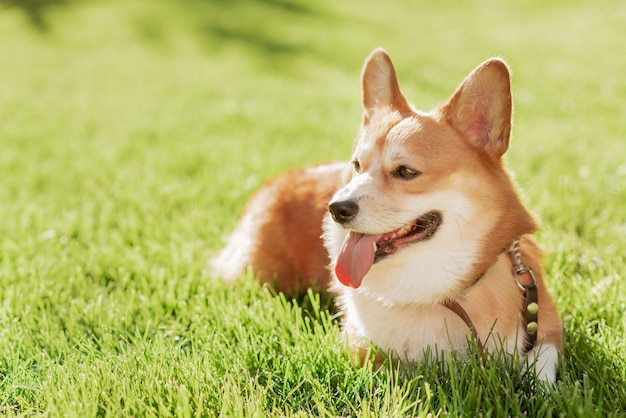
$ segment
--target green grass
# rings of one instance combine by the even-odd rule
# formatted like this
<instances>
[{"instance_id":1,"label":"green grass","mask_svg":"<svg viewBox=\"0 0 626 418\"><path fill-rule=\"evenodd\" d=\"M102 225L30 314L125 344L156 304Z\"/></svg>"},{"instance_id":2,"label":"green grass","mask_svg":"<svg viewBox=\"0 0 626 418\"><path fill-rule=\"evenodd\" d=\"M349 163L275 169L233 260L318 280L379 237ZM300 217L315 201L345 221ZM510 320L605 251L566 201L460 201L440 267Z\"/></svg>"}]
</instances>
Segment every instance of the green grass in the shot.
<instances>
[{"instance_id":1,"label":"green grass","mask_svg":"<svg viewBox=\"0 0 626 418\"><path fill-rule=\"evenodd\" d=\"M606 416L626 414L626 261L625 76L626 7L622 1L403 1L365 5L357 0L308 2L292 0L175 0L108 1L0 0L0 414L14 415L75 416L409 416L413 415L456 416ZM477 355L448 364L423 364L409 370L356 367L340 342L339 328L327 297L312 292L296 302L272 293L245 276L233 289L209 279L205 263L237 221L246 199L264 180L289 167L326 160L347 159L360 118L359 70L365 56L377 45L389 49L405 93L421 109L431 108L446 99L469 71L489 56L504 56L514 69L515 125L509 164L526 191L525 199L542 220L541 241L547 250L546 277L564 321L566 347L555 390L536 390L532 381L509 365L488 361L485 367Z\"/></svg>"}]
</instances>

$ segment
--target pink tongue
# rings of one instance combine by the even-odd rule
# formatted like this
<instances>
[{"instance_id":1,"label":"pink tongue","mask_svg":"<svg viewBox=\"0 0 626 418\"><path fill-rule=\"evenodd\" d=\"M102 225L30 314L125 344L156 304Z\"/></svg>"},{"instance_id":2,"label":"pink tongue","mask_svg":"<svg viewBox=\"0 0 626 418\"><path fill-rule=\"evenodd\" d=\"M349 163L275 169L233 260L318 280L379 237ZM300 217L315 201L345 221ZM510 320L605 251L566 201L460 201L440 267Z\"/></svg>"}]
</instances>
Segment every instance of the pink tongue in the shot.
<instances>
[{"instance_id":1,"label":"pink tongue","mask_svg":"<svg viewBox=\"0 0 626 418\"><path fill-rule=\"evenodd\" d=\"M370 269L374 261L375 256L374 243L381 235L372 235L357 233L350 230L344 241L337 260L335 270L336 276L343 285L358 288L361 284L363 278Z\"/></svg>"}]
</instances>

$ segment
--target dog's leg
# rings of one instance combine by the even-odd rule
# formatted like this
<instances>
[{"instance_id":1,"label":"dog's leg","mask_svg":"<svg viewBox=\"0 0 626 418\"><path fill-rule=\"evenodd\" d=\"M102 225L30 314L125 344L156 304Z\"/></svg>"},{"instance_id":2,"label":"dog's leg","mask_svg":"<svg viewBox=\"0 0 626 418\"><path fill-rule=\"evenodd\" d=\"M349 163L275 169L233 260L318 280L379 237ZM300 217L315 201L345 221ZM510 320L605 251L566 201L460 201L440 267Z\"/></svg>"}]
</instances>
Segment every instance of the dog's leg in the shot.
<instances>
[{"instance_id":1,"label":"dog's leg","mask_svg":"<svg viewBox=\"0 0 626 418\"><path fill-rule=\"evenodd\" d=\"M544 344L540 344L536 346L527 354L525 368L529 365L534 367L537 377L542 381L550 384L555 382L558 362L559 352L556 346L548 343Z\"/></svg>"}]
</instances>

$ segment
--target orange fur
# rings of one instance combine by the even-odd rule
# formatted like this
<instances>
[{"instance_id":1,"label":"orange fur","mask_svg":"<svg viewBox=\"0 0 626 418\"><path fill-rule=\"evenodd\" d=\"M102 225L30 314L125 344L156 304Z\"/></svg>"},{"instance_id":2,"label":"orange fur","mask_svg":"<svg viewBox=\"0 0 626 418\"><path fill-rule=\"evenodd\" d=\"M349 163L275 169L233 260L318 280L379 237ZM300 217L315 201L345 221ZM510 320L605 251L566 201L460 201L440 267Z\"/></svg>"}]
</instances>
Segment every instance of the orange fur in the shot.
<instances>
[{"instance_id":1,"label":"orange fur","mask_svg":"<svg viewBox=\"0 0 626 418\"><path fill-rule=\"evenodd\" d=\"M321 240L322 230L322 220L326 213L329 200L343 182L344 174L350 168L344 163L331 163L317 166L291 169L274 179L267 181L263 186L249 201L244 211L244 215L233 234L228 244L211 262L215 274L226 280L233 280L242 274L247 267L252 267L255 275L264 283L272 284L276 289L293 295L311 286L326 288L330 277L328 267L329 262L328 253ZM233 268L225 269L233 259L243 259Z\"/></svg>"},{"instance_id":2,"label":"orange fur","mask_svg":"<svg viewBox=\"0 0 626 418\"><path fill-rule=\"evenodd\" d=\"M342 311L344 333L354 351L366 350L371 341L386 351L395 351L411 360L420 360L428 346L443 350L462 349L470 332L465 322L442 303L452 299L465 309L486 349L495 350L502 346L509 354L523 350L525 337L522 312L524 300L512 274L512 262L504 252L511 243L520 236L522 259L535 271L539 292L538 343L528 355L541 379L552 381L555 377L557 351L562 349L561 322L543 281L540 248L530 236L536 229L535 221L518 196L518 189L502 161L510 140L512 108L508 66L501 60L491 59L474 69L445 104L428 114L414 109L400 91L391 61L385 51L375 50L366 61L362 74L364 112L361 129L355 140L352 163L336 163L291 170L269 182L249 201L241 220L225 248L212 260L215 275L231 281L250 266L263 282L274 283L278 290L292 293L312 285L328 286L337 296L337 304ZM425 215L435 213L440 223L421 227ZM473 286L480 277L485 279L477 286ZM334 221L327 212L329 205Z\"/></svg>"}]
</instances>

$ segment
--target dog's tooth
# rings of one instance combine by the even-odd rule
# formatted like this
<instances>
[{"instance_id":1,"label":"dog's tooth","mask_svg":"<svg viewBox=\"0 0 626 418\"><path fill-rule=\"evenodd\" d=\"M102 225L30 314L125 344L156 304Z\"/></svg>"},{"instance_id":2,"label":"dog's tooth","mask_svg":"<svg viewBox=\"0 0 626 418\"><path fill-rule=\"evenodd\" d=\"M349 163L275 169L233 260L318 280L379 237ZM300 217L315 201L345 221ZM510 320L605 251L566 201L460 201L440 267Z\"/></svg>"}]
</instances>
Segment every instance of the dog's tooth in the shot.
<instances>
[{"instance_id":1,"label":"dog's tooth","mask_svg":"<svg viewBox=\"0 0 626 418\"><path fill-rule=\"evenodd\" d=\"M373 242L373 246L374 252L376 252L378 248L377 243L375 242Z\"/></svg>"}]
</instances>

